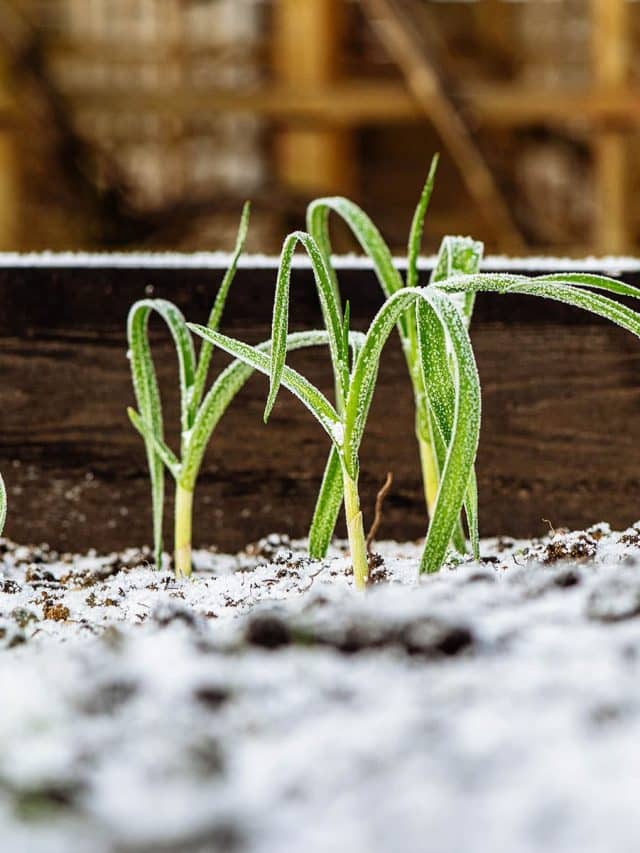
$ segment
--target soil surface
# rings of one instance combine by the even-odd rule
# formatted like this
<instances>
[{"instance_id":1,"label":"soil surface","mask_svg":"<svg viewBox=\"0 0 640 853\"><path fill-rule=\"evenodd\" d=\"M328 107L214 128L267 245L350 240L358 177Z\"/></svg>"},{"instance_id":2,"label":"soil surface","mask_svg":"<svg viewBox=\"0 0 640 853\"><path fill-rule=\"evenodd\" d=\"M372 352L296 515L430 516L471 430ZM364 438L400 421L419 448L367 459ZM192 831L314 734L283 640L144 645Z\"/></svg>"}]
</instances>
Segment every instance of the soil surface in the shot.
<instances>
[{"instance_id":1,"label":"soil surface","mask_svg":"<svg viewBox=\"0 0 640 853\"><path fill-rule=\"evenodd\" d=\"M532 543L505 539L483 541L483 560L450 564L437 575L417 581L418 544L379 543L374 583L364 595L353 591L348 561L338 548L326 562L308 561L302 544L274 535L236 556L197 551L194 579L177 581L169 571L152 571L147 550L77 557L0 540L0 832L2 849L16 853L196 853L202 851L401 853L484 853L488 851L622 853L640 850L640 524L620 534L601 524L582 533L556 532Z\"/></svg>"}]
</instances>

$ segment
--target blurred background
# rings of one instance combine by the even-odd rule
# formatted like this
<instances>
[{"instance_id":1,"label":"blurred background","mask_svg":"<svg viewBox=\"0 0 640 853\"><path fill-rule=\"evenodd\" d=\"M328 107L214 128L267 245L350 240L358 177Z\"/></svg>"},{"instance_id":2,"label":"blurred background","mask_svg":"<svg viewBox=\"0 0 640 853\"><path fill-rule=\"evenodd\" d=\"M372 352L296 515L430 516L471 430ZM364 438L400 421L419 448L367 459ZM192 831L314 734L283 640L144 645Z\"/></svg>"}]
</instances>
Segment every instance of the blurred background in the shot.
<instances>
[{"instance_id":1,"label":"blurred background","mask_svg":"<svg viewBox=\"0 0 640 853\"><path fill-rule=\"evenodd\" d=\"M254 210L249 250L277 253L285 230L302 225L306 202L317 194L340 193L353 197L372 215L395 250L403 250L413 207L434 151L443 154L428 226L427 248L434 249L443 233L472 233L496 252L574 254L637 253L640 236L640 163L637 155L640 127L640 3L629 0L159 0L0 0L0 250L147 249L213 250L232 244L242 199L252 198ZM353 249L346 235L338 235L337 248Z\"/></svg>"}]
</instances>

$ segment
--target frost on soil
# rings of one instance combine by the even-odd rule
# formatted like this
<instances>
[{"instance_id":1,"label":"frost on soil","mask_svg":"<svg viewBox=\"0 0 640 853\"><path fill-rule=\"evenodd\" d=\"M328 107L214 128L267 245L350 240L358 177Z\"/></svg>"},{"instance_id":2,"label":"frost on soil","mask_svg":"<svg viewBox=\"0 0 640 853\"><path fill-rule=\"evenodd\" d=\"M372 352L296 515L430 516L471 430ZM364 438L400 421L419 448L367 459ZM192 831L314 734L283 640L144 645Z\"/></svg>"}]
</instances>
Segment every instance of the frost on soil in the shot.
<instances>
[{"instance_id":1,"label":"frost on soil","mask_svg":"<svg viewBox=\"0 0 640 853\"><path fill-rule=\"evenodd\" d=\"M414 578L420 550L417 545L380 544L383 561L373 572L378 581L364 596L352 591L345 558L338 552L324 562L310 562L296 544L273 536L237 557L197 552L193 582L149 570L145 552L75 558L3 542L0 569L0 828L2 849L16 853L253 851L323 853L328 850L466 853L549 851L637 851L640 847L640 527L618 534L601 525L585 533L557 535L528 544L505 539L483 543L484 561L451 566L419 583Z\"/></svg>"}]
</instances>

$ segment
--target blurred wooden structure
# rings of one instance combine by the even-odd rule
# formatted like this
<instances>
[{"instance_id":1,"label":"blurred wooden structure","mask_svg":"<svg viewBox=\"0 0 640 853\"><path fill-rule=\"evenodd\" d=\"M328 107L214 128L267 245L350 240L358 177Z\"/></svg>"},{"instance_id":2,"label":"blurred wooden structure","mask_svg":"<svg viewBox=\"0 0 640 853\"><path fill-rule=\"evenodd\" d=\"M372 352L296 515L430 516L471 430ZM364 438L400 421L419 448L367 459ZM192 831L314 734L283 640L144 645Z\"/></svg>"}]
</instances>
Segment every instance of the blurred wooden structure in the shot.
<instances>
[{"instance_id":1,"label":"blurred wooden structure","mask_svg":"<svg viewBox=\"0 0 640 853\"><path fill-rule=\"evenodd\" d=\"M117 168L135 206L150 209L184 196L208 198L219 191L252 195L275 172L288 189L303 196L319 192L355 192L358 185L358 132L369 125L417 125L427 118L438 131L444 153L456 163L473 197L497 232L496 248L522 250L521 227L500 158L485 141L494 134L515 135L539 128L584 140L591 151L592 232L570 248L574 252L618 253L634 249L640 222L629 216L629 149L634 134L640 133L640 87L630 68L638 35L631 26L640 6L625 0L532 0L514 5L506 0L480 0L449 15L456 25L437 35L449 3L411 0L218 0L210 3L173 0L1 0L38 24L52 78L68 105L77 132L97 146L105 186ZM479 76L454 71L454 50L447 42L463 20L473 23L478 53L493 53L512 67L509 73ZM345 62L346 45L354 29L376 33L390 58L383 73ZM0 125L0 156L6 160L0 181L0 226L13 221L17 181L5 125ZM270 165L264 133L275 125L275 171ZM0 119L4 87L0 73ZM435 23L425 28L425 11Z\"/></svg>"},{"instance_id":2,"label":"blurred wooden structure","mask_svg":"<svg viewBox=\"0 0 640 853\"><path fill-rule=\"evenodd\" d=\"M0 251L6 251L14 248L18 239L19 197L19 186L18 161L14 128L14 115L15 107L8 79L8 70L0 54Z\"/></svg>"}]
</instances>

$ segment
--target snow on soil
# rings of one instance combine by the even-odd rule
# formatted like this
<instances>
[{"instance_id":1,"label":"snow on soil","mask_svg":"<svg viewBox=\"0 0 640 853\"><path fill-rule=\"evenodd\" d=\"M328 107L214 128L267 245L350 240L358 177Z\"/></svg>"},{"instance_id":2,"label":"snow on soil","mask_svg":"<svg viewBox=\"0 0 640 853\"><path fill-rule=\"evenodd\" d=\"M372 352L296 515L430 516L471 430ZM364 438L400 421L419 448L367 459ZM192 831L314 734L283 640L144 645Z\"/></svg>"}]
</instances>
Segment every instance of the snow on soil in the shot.
<instances>
[{"instance_id":1,"label":"snow on soil","mask_svg":"<svg viewBox=\"0 0 640 853\"><path fill-rule=\"evenodd\" d=\"M483 543L484 560L446 567L440 574L416 581L418 545L381 544L375 584L365 595L352 591L346 558L338 552L324 562L308 562L300 544L272 537L237 557L198 552L194 580L182 581L148 568L146 552L76 557L0 542L0 847L13 853L256 851L262 853L349 851L355 853L587 851L623 853L640 850L640 525L618 535L602 525L580 534L559 534L531 543L498 540Z\"/></svg>"}]
</instances>

